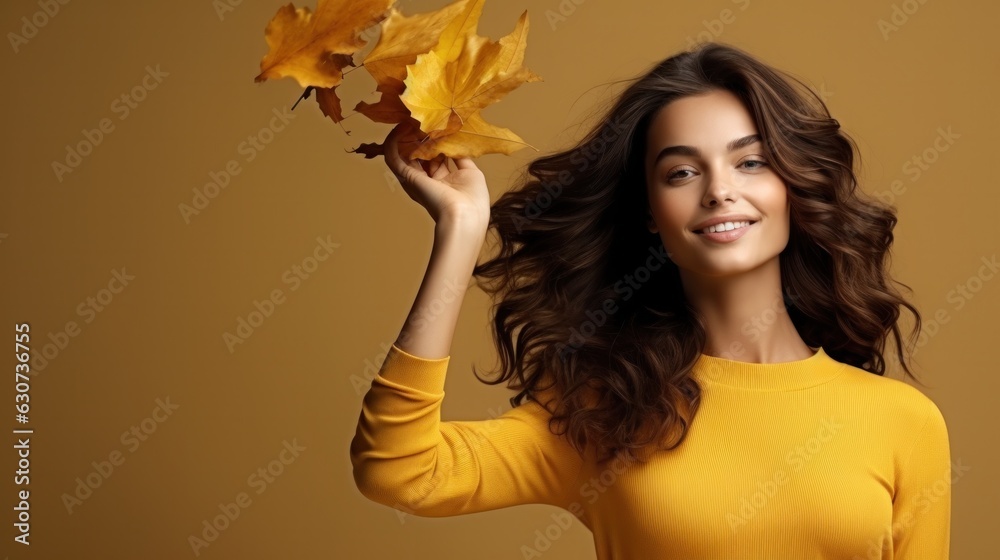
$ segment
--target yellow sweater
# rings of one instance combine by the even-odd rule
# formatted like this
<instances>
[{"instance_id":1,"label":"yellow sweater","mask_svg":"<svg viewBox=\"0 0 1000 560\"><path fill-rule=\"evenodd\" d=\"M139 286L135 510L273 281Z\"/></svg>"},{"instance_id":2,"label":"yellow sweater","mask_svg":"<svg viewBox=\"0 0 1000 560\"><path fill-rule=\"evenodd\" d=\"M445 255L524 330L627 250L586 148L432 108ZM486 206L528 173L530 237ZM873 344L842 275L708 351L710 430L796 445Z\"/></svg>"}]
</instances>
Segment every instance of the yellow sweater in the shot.
<instances>
[{"instance_id":1,"label":"yellow sweater","mask_svg":"<svg viewBox=\"0 0 1000 560\"><path fill-rule=\"evenodd\" d=\"M598 560L745 560L749 559L934 560L949 558L951 494L951 465L947 427L939 408L914 386L837 362L820 348L810 359L761 365L701 354L693 372L703 388L702 404L683 443L673 450L652 452L648 464L612 462L597 467L590 452L582 459L565 440L547 431L548 410L530 400L491 420L442 422L439 417L449 357L435 359L415 357L392 345L364 400L351 450L355 481L362 494L373 501L419 516L449 516L530 503L550 504L565 509L533 535L511 536L522 559L551 557L560 534L578 520L592 532Z\"/></svg>"}]
</instances>

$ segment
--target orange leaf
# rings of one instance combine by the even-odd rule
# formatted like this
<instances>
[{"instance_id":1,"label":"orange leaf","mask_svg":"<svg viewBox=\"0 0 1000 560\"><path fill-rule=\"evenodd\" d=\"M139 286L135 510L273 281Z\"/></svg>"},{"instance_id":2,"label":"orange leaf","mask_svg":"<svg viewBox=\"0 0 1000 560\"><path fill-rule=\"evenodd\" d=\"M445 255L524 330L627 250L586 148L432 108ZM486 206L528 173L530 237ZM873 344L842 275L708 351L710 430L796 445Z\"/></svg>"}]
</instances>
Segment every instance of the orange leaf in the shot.
<instances>
[{"instance_id":1,"label":"orange leaf","mask_svg":"<svg viewBox=\"0 0 1000 560\"><path fill-rule=\"evenodd\" d=\"M403 82L388 79L386 83L377 87L377 91L381 93L380 100L375 103L359 102L354 110L359 113L363 114L373 121L392 124L400 122L411 115L409 111L399 98L404 89Z\"/></svg>"},{"instance_id":2,"label":"orange leaf","mask_svg":"<svg viewBox=\"0 0 1000 560\"><path fill-rule=\"evenodd\" d=\"M496 43L475 34L475 18L459 18L443 32L439 43L432 51L418 56L416 62L407 67L408 75L404 83L406 88L400 98L427 137L414 152L416 158L427 159L442 152L453 157L480 155L486 153L508 153L527 145L513 132L486 123L478 113L487 106L499 100L522 83L540 81L540 77L522 66L529 26L527 12L523 12L512 32ZM450 136L457 136L446 141L442 139Z\"/></svg>"},{"instance_id":3,"label":"orange leaf","mask_svg":"<svg viewBox=\"0 0 1000 560\"><path fill-rule=\"evenodd\" d=\"M310 86L330 88L341 83L346 60L365 45L366 41L360 36L361 31L378 23L386 17L394 0L318 0L315 14L305 7L297 9L290 3L281 7L267 25L264 34L270 50L260 61L260 73L254 78L255 82L284 77L293 77L304 87Z\"/></svg>"},{"instance_id":4,"label":"orange leaf","mask_svg":"<svg viewBox=\"0 0 1000 560\"><path fill-rule=\"evenodd\" d=\"M381 34L376 45L363 61L364 66L377 82L376 91L380 92L380 99L377 103L359 102L354 110L377 122L398 123L410 116L409 110L399 98L405 88L404 81L407 75L407 66L415 62L418 56L436 47L442 50L449 49L457 40L463 40L474 32L485 0L459 0L439 10L407 17L394 8L380 26Z\"/></svg>"},{"instance_id":5,"label":"orange leaf","mask_svg":"<svg viewBox=\"0 0 1000 560\"><path fill-rule=\"evenodd\" d=\"M486 122L478 112L468 118L457 132L436 138L429 138L416 146L412 151L401 146L400 153L412 159L430 160L441 154L451 157L478 157L487 153L500 153L508 155L525 147L535 148L526 143L517 135L508 129L495 126Z\"/></svg>"},{"instance_id":6,"label":"orange leaf","mask_svg":"<svg viewBox=\"0 0 1000 560\"><path fill-rule=\"evenodd\" d=\"M323 114L330 117L336 124L343 120L342 108L340 100L336 93L334 86L330 88L314 88L316 96L316 100Z\"/></svg>"},{"instance_id":7,"label":"orange leaf","mask_svg":"<svg viewBox=\"0 0 1000 560\"><path fill-rule=\"evenodd\" d=\"M406 65L414 63L418 55L427 52L436 46L443 31L461 15L478 17L477 11L481 11L483 0L459 0L439 10L407 17L393 7L388 17L380 24L381 33L379 40L363 61L364 66L380 86L394 80L402 83L406 76Z\"/></svg>"}]
</instances>

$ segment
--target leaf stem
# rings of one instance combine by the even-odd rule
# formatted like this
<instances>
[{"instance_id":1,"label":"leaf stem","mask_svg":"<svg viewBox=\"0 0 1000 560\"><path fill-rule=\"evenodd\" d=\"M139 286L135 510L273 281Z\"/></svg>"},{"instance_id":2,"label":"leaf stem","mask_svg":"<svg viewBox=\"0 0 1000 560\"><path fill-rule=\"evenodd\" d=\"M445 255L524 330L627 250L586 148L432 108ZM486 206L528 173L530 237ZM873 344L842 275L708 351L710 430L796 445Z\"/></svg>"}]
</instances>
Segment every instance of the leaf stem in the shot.
<instances>
[{"instance_id":1,"label":"leaf stem","mask_svg":"<svg viewBox=\"0 0 1000 560\"><path fill-rule=\"evenodd\" d=\"M291 110L294 110L300 100L308 98L310 94L315 87L310 85L306 87L304 91L295 102L291 108Z\"/></svg>"}]
</instances>

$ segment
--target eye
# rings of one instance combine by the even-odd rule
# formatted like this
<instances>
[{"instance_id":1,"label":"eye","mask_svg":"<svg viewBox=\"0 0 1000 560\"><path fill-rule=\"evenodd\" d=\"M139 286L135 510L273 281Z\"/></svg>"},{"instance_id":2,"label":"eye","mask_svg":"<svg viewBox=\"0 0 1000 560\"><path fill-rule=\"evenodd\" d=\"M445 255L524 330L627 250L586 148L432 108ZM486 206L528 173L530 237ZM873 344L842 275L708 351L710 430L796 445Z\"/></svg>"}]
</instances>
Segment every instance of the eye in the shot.
<instances>
[{"instance_id":1,"label":"eye","mask_svg":"<svg viewBox=\"0 0 1000 560\"><path fill-rule=\"evenodd\" d=\"M679 178L679 179L688 178L686 177L678 177L678 174L688 172L686 173L691 173L691 170L682 169L670 174L668 174L667 178L666 178L668 182Z\"/></svg>"},{"instance_id":2,"label":"eye","mask_svg":"<svg viewBox=\"0 0 1000 560\"><path fill-rule=\"evenodd\" d=\"M758 159L744 160L740 165L747 169L758 170L769 165L766 161ZM679 176L679 174L686 173L693 173L693 171L685 169L681 169L667 175L666 181L669 182L679 179L685 179L690 177L688 176ZM755 164L747 167L746 164Z\"/></svg>"},{"instance_id":3,"label":"eye","mask_svg":"<svg viewBox=\"0 0 1000 560\"><path fill-rule=\"evenodd\" d=\"M758 164L758 165L749 167L749 169L759 169L764 167L768 165L767 161L759 160L746 160L740 165L744 165L749 163Z\"/></svg>"}]
</instances>

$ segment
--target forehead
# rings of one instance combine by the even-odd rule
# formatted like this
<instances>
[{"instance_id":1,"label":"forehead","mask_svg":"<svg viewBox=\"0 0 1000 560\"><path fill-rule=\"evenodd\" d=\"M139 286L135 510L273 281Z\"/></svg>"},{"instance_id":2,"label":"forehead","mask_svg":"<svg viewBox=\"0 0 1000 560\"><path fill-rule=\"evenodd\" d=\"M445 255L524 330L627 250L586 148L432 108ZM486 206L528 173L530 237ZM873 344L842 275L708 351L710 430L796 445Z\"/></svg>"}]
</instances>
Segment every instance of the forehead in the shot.
<instances>
[{"instance_id":1,"label":"forehead","mask_svg":"<svg viewBox=\"0 0 1000 560\"><path fill-rule=\"evenodd\" d=\"M717 90L702 94L675 99L659 109L652 120L647 131L647 156L654 154L665 146L680 145L694 146L704 152L724 153L726 143L735 138L757 133L757 129L751 115L738 97L729 91Z\"/></svg>"}]
</instances>

